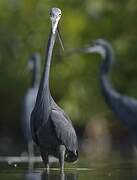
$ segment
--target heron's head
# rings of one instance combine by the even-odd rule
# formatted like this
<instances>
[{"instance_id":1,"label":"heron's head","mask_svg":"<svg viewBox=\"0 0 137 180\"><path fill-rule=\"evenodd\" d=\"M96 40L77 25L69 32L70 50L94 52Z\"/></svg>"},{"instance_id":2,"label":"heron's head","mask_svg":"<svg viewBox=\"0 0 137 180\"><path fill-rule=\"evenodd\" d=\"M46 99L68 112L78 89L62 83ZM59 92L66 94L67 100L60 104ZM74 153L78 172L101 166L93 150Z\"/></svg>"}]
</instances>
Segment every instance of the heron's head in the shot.
<instances>
[{"instance_id":1,"label":"heron's head","mask_svg":"<svg viewBox=\"0 0 137 180\"><path fill-rule=\"evenodd\" d=\"M50 15L52 26L52 33L55 34L58 24L59 21L61 17L61 10L58 8L52 8L50 11Z\"/></svg>"},{"instance_id":2,"label":"heron's head","mask_svg":"<svg viewBox=\"0 0 137 180\"><path fill-rule=\"evenodd\" d=\"M40 64L39 60L40 62L40 57L39 53L36 53L32 55L28 62L28 68L31 72L37 65L38 67L39 62Z\"/></svg>"},{"instance_id":3,"label":"heron's head","mask_svg":"<svg viewBox=\"0 0 137 180\"><path fill-rule=\"evenodd\" d=\"M91 45L86 48L85 47L85 52L90 53L97 53L101 55L103 59L104 57L105 59L107 52L107 50L111 48L111 46L106 40L100 39L98 39L91 44Z\"/></svg>"},{"instance_id":4,"label":"heron's head","mask_svg":"<svg viewBox=\"0 0 137 180\"><path fill-rule=\"evenodd\" d=\"M70 55L76 53L97 53L101 55L103 59L106 58L107 55L110 54L112 55L113 54L113 50L110 44L110 42L109 44L106 40L100 39L96 39L98 40L93 41L93 43L90 43L92 44L85 46L87 47L75 49L67 53L67 55Z\"/></svg>"}]
</instances>

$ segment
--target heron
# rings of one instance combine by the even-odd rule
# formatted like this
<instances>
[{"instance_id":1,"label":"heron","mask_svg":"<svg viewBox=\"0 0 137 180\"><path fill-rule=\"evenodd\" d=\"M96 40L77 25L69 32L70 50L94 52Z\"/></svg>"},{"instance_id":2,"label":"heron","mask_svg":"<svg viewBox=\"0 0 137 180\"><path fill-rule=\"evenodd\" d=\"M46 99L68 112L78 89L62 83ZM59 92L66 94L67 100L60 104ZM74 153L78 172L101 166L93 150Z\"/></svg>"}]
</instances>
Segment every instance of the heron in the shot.
<instances>
[{"instance_id":1,"label":"heron","mask_svg":"<svg viewBox=\"0 0 137 180\"><path fill-rule=\"evenodd\" d=\"M59 35L58 30L58 24L61 17L61 10L58 8L52 8L50 11L51 26L52 25L48 41L46 54L44 68L36 101L34 108L31 115L31 126L32 136L35 143L39 146L42 159L47 170L49 169L49 155L53 156L59 159L60 166L60 170L64 172L64 161L69 162L75 162L78 158L78 142L76 133L74 128L70 119L63 110L56 103L51 95L49 84L50 67L51 65L52 53L56 38L56 35Z\"/></svg>"},{"instance_id":2,"label":"heron","mask_svg":"<svg viewBox=\"0 0 137 180\"><path fill-rule=\"evenodd\" d=\"M34 53L36 54L33 54L28 62L28 68L32 73L32 79L31 86L28 90L26 94L23 99L22 108L22 112L21 116L22 122L22 127L23 133L28 145L28 154L30 159L33 155L33 144L31 132L30 125L30 121L31 113L34 107L37 95L40 79L40 55L38 53ZM31 167L31 162L30 165Z\"/></svg>"},{"instance_id":3,"label":"heron","mask_svg":"<svg viewBox=\"0 0 137 180\"><path fill-rule=\"evenodd\" d=\"M107 41L103 39L98 39L94 41L94 42L87 46L86 47L77 49L72 51L71 53L79 52L80 53L97 53L100 55L101 55L103 61L102 62L100 70L100 83L102 95L103 95L108 106L116 116L128 130L133 138L134 144L137 143L137 101L135 98L120 94L117 90L115 90L111 84L110 80L109 75L110 70L113 65L115 61L115 58L114 51L110 43Z\"/></svg>"}]
</instances>

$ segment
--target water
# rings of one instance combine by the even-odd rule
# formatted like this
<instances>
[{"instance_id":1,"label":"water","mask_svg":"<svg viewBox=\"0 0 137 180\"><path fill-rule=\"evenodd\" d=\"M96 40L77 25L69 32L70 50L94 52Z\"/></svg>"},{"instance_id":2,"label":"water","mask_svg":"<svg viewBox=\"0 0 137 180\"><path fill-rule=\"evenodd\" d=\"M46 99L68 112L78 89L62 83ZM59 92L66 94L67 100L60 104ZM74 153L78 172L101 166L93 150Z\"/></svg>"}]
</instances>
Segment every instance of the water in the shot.
<instances>
[{"instance_id":1,"label":"water","mask_svg":"<svg viewBox=\"0 0 137 180\"><path fill-rule=\"evenodd\" d=\"M1 163L0 166L0 180L93 180L133 180L137 179L137 164L135 160L131 159L118 159L112 158L114 159L105 160L91 161L90 159L86 159L82 158L84 159L78 162L78 163L73 165L69 165L69 164L65 165L65 171L64 173L60 173L59 169L54 167L58 167L58 164L53 164L54 168L52 167L49 173L46 173L45 169L43 168L42 164L36 164L34 169L32 172L28 172L26 167L26 163L25 165L20 163L16 164L7 164Z\"/></svg>"}]
</instances>

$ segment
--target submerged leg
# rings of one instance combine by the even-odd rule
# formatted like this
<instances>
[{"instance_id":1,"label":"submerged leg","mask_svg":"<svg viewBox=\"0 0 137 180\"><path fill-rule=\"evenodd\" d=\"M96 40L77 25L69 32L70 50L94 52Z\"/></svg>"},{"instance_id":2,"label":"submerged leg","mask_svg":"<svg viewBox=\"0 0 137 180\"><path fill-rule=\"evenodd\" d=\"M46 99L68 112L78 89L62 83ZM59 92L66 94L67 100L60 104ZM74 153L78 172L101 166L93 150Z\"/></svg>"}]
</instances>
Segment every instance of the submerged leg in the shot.
<instances>
[{"instance_id":1,"label":"submerged leg","mask_svg":"<svg viewBox=\"0 0 137 180\"><path fill-rule=\"evenodd\" d=\"M64 171L61 171L60 174L60 180L65 180L65 176Z\"/></svg>"},{"instance_id":2,"label":"submerged leg","mask_svg":"<svg viewBox=\"0 0 137 180\"><path fill-rule=\"evenodd\" d=\"M62 169L60 169L62 173L64 170L64 158L66 149L64 145L60 145L59 148L59 157L60 167Z\"/></svg>"},{"instance_id":3,"label":"submerged leg","mask_svg":"<svg viewBox=\"0 0 137 180\"><path fill-rule=\"evenodd\" d=\"M33 143L34 142L30 141L28 143L28 149L29 161L28 168L30 172L33 168L34 163L32 159L34 155L33 150L34 152L33 148L34 149Z\"/></svg>"},{"instance_id":4,"label":"submerged leg","mask_svg":"<svg viewBox=\"0 0 137 180\"><path fill-rule=\"evenodd\" d=\"M47 171L48 174L49 172L49 162L48 153L41 150L40 150L43 162L44 162L45 167Z\"/></svg>"}]
</instances>

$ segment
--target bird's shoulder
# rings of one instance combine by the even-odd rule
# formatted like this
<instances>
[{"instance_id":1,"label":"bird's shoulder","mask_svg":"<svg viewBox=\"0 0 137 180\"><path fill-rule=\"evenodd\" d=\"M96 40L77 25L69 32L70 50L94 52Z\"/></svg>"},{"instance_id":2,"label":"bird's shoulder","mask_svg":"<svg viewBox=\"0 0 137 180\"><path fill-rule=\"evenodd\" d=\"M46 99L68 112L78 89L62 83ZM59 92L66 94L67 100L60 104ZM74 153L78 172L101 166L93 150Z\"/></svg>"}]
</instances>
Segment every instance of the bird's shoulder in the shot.
<instances>
[{"instance_id":1,"label":"bird's shoulder","mask_svg":"<svg viewBox=\"0 0 137 180\"><path fill-rule=\"evenodd\" d=\"M53 113L54 111L57 112L59 113L57 114L61 114L59 115L64 116L64 119L65 117L67 121L68 120L72 125L72 123L69 117L64 111L61 107L58 106L52 97L50 98L52 98L51 101Z\"/></svg>"}]
</instances>

